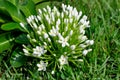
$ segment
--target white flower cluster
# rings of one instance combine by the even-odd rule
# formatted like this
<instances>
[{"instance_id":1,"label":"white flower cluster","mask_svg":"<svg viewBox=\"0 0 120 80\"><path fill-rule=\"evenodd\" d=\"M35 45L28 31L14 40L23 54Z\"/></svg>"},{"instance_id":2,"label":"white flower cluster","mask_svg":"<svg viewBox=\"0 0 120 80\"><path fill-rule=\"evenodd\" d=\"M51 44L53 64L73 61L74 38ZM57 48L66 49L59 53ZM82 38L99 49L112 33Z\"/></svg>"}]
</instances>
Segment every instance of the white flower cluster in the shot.
<instances>
[{"instance_id":1,"label":"white flower cluster","mask_svg":"<svg viewBox=\"0 0 120 80\"><path fill-rule=\"evenodd\" d=\"M39 14L35 16L36 15L32 15L27 18L27 22L28 22L31 28L30 32L25 26L23 23L20 23L21 27L28 32L27 36L30 42L30 44L26 46L24 44L23 48L24 47L23 51L25 54L25 55L37 57L41 59L44 57L44 58L49 59L45 56L48 56L52 58L55 57L59 58L58 61L60 66L62 66L66 64L69 64L69 61L73 62L74 63L77 61L83 61L80 56L81 56L81 54L85 56L89 52L93 50L89 48L89 46L94 44L94 41L92 40L88 40L87 36L85 34L85 29L89 27L90 27L89 22L87 19L87 16L83 15L82 17L82 11L78 12L77 9L69 5L68 6L63 4L62 5L62 9L61 13L55 6L52 10L48 5L47 8L39 9ZM44 72L46 69L47 65L42 61L39 63L41 64L37 64L38 68L39 71L43 70ZM71 59L76 59L74 60L70 60ZM51 59L50 59L48 60L53 60Z\"/></svg>"}]
</instances>

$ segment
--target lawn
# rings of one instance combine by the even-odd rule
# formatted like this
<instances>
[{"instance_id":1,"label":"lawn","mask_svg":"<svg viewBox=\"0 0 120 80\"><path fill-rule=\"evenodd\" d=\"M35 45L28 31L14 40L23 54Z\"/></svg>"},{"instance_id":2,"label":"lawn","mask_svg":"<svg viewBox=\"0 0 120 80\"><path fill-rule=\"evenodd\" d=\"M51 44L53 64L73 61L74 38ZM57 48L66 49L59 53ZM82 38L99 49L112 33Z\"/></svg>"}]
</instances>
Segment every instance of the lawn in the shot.
<instances>
[{"instance_id":1,"label":"lawn","mask_svg":"<svg viewBox=\"0 0 120 80\"><path fill-rule=\"evenodd\" d=\"M16 50L19 51L21 47L22 47L20 43L15 43L11 45L8 42L7 46L6 46L1 43L3 41L0 41L0 67L0 80L120 80L120 34L119 36L120 30L120 0L62 0L39 3L40 2L36 0L32 0L37 4L35 5L36 9L45 7L48 3L51 7L55 6L61 10L61 4L63 3L67 5L70 5L77 8L78 11L82 11L84 15L88 16L88 20L90 21L90 28L87 28L85 33L90 40L94 40L94 45L90 46L93 50L87 54L88 55L82 57L84 61L80 63L79 68L73 67L65 67L65 70L57 70L55 71L59 71L54 74L51 74L50 69L44 72L40 72L36 70L35 63L39 60L37 59L33 60L33 56L28 58L26 63L23 62L24 65L18 67L14 64L14 60L12 63L11 57L16 56L17 56L18 51L13 54L12 54L16 48L16 47L21 46ZM8 15L9 16L5 16L7 13L6 14L2 14L3 9L2 11L1 9L0 12L0 14L5 15L3 16L0 15L0 26L8 22L11 22L15 20ZM13 29L7 30L3 30L6 28L1 28L3 29L0 29L0 39L1 39L5 38L1 34L4 33L8 34L9 32L11 33L13 32L14 36L18 36L14 34L14 33L21 34L21 32ZM0 3L0 10L2 6ZM20 58L22 58L25 60L24 56ZM26 17L29 17L26 13ZM17 0L12 0L13 2ZM9 45L13 47L8 47ZM23 11L25 12L24 8ZM21 61L20 66L22 63ZM8 12L10 15L9 11ZM10 20L5 20L8 19ZM13 41L14 43L14 38ZM1 50L3 49L4 51Z\"/></svg>"}]
</instances>

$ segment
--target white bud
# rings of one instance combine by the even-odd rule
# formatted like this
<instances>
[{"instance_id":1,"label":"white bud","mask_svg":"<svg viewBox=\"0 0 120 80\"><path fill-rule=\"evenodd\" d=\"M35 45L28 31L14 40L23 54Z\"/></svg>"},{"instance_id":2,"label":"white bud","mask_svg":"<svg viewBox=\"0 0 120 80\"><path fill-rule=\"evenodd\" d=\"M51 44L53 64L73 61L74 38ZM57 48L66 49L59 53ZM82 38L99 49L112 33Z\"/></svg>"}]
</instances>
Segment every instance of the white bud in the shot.
<instances>
[{"instance_id":1,"label":"white bud","mask_svg":"<svg viewBox=\"0 0 120 80\"><path fill-rule=\"evenodd\" d=\"M20 26L24 28L25 27L23 23L20 23Z\"/></svg>"},{"instance_id":2,"label":"white bud","mask_svg":"<svg viewBox=\"0 0 120 80\"><path fill-rule=\"evenodd\" d=\"M82 48L88 47L86 45L82 44L78 45Z\"/></svg>"},{"instance_id":3,"label":"white bud","mask_svg":"<svg viewBox=\"0 0 120 80\"><path fill-rule=\"evenodd\" d=\"M33 42L37 42L36 39L32 39Z\"/></svg>"},{"instance_id":4,"label":"white bud","mask_svg":"<svg viewBox=\"0 0 120 80\"><path fill-rule=\"evenodd\" d=\"M29 53L27 49L23 49L24 54L25 53Z\"/></svg>"},{"instance_id":5,"label":"white bud","mask_svg":"<svg viewBox=\"0 0 120 80\"><path fill-rule=\"evenodd\" d=\"M35 23L33 23L33 28L37 29L37 24Z\"/></svg>"},{"instance_id":6,"label":"white bud","mask_svg":"<svg viewBox=\"0 0 120 80\"><path fill-rule=\"evenodd\" d=\"M83 62L83 59L78 59L78 61Z\"/></svg>"},{"instance_id":7,"label":"white bud","mask_svg":"<svg viewBox=\"0 0 120 80\"><path fill-rule=\"evenodd\" d=\"M56 25L60 25L60 19L58 19L56 23Z\"/></svg>"},{"instance_id":8,"label":"white bud","mask_svg":"<svg viewBox=\"0 0 120 80\"><path fill-rule=\"evenodd\" d=\"M73 33L73 30L70 30L70 35L74 34Z\"/></svg>"},{"instance_id":9,"label":"white bud","mask_svg":"<svg viewBox=\"0 0 120 80\"><path fill-rule=\"evenodd\" d=\"M37 32L40 36L41 35L41 31L38 30Z\"/></svg>"},{"instance_id":10,"label":"white bud","mask_svg":"<svg viewBox=\"0 0 120 80\"><path fill-rule=\"evenodd\" d=\"M64 17L64 13L62 11L61 15L62 19Z\"/></svg>"},{"instance_id":11,"label":"white bud","mask_svg":"<svg viewBox=\"0 0 120 80\"><path fill-rule=\"evenodd\" d=\"M40 20L41 22L41 17L39 15L37 16L38 20Z\"/></svg>"},{"instance_id":12,"label":"white bud","mask_svg":"<svg viewBox=\"0 0 120 80\"><path fill-rule=\"evenodd\" d=\"M93 45L94 44L94 40L90 40L90 45Z\"/></svg>"},{"instance_id":13,"label":"white bud","mask_svg":"<svg viewBox=\"0 0 120 80\"><path fill-rule=\"evenodd\" d=\"M93 45L94 44L94 40L87 40L85 43L89 45Z\"/></svg>"},{"instance_id":14,"label":"white bud","mask_svg":"<svg viewBox=\"0 0 120 80\"><path fill-rule=\"evenodd\" d=\"M42 24L41 23L41 27L44 31L45 28L46 27Z\"/></svg>"},{"instance_id":15,"label":"white bud","mask_svg":"<svg viewBox=\"0 0 120 80\"><path fill-rule=\"evenodd\" d=\"M70 20L70 23L74 22L73 21L72 17Z\"/></svg>"},{"instance_id":16,"label":"white bud","mask_svg":"<svg viewBox=\"0 0 120 80\"><path fill-rule=\"evenodd\" d=\"M30 35L28 34L27 33L27 38L30 39L31 39Z\"/></svg>"},{"instance_id":17,"label":"white bud","mask_svg":"<svg viewBox=\"0 0 120 80\"><path fill-rule=\"evenodd\" d=\"M71 50L73 50L77 47L74 45L72 45L70 46Z\"/></svg>"},{"instance_id":18,"label":"white bud","mask_svg":"<svg viewBox=\"0 0 120 80\"><path fill-rule=\"evenodd\" d=\"M93 49L88 49L88 52L91 52L92 50Z\"/></svg>"},{"instance_id":19,"label":"white bud","mask_svg":"<svg viewBox=\"0 0 120 80\"><path fill-rule=\"evenodd\" d=\"M53 56L56 56L56 54L53 54Z\"/></svg>"},{"instance_id":20,"label":"white bud","mask_svg":"<svg viewBox=\"0 0 120 80\"><path fill-rule=\"evenodd\" d=\"M65 29L65 31L68 31L68 26L66 26Z\"/></svg>"},{"instance_id":21,"label":"white bud","mask_svg":"<svg viewBox=\"0 0 120 80\"><path fill-rule=\"evenodd\" d=\"M85 20L87 20L87 16L85 14L82 19Z\"/></svg>"},{"instance_id":22,"label":"white bud","mask_svg":"<svg viewBox=\"0 0 120 80\"><path fill-rule=\"evenodd\" d=\"M42 15L42 13L41 9L38 9L40 15L41 13Z\"/></svg>"},{"instance_id":23,"label":"white bud","mask_svg":"<svg viewBox=\"0 0 120 80\"><path fill-rule=\"evenodd\" d=\"M49 37L47 33L44 33L44 37L45 39Z\"/></svg>"},{"instance_id":24,"label":"white bud","mask_svg":"<svg viewBox=\"0 0 120 80\"><path fill-rule=\"evenodd\" d=\"M64 52L64 54L67 54L67 52Z\"/></svg>"},{"instance_id":25,"label":"white bud","mask_svg":"<svg viewBox=\"0 0 120 80\"><path fill-rule=\"evenodd\" d=\"M54 23L55 20L54 13L51 13L52 20Z\"/></svg>"},{"instance_id":26,"label":"white bud","mask_svg":"<svg viewBox=\"0 0 120 80\"><path fill-rule=\"evenodd\" d=\"M51 11L51 9L48 5L47 7L49 14Z\"/></svg>"},{"instance_id":27,"label":"white bud","mask_svg":"<svg viewBox=\"0 0 120 80\"><path fill-rule=\"evenodd\" d=\"M25 55L29 55L29 51L27 49L23 49L23 51Z\"/></svg>"},{"instance_id":28,"label":"white bud","mask_svg":"<svg viewBox=\"0 0 120 80\"><path fill-rule=\"evenodd\" d=\"M52 71L51 74L54 74L56 72Z\"/></svg>"},{"instance_id":29,"label":"white bud","mask_svg":"<svg viewBox=\"0 0 120 80\"><path fill-rule=\"evenodd\" d=\"M52 39L48 38L48 41L51 42L51 40Z\"/></svg>"},{"instance_id":30,"label":"white bud","mask_svg":"<svg viewBox=\"0 0 120 80\"><path fill-rule=\"evenodd\" d=\"M88 50L85 50L81 53L85 56L86 56L88 52Z\"/></svg>"},{"instance_id":31,"label":"white bud","mask_svg":"<svg viewBox=\"0 0 120 80\"><path fill-rule=\"evenodd\" d=\"M82 36L81 39L83 41L87 40L87 37L86 36Z\"/></svg>"},{"instance_id":32,"label":"white bud","mask_svg":"<svg viewBox=\"0 0 120 80\"><path fill-rule=\"evenodd\" d=\"M43 8L44 11L47 12L46 8Z\"/></svg>"}]
</instances>

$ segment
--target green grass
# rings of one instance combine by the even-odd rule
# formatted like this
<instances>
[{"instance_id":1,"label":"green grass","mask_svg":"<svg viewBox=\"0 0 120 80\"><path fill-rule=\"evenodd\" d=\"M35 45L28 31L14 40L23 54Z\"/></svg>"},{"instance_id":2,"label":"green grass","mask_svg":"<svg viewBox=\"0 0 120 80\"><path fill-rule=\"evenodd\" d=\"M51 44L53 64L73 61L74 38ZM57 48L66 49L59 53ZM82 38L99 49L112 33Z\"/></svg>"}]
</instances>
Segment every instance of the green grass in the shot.
<instances>
[{"instance_id":1,"label":"green grass","mask_svg":"<svg viewBox=\"0 0 120 80\"><path fill-rule=\"evenodd\" d=\"M9 60L3 59L5 60L0 63L0 80L18 80L16 79L24 80L27 76L24 74L29 72L30 80L62 80L60 79L69 80L120 80L120 34L120 0L63 0L63 1L65 4L69 4L73 6L77 7L77 9L83 11L83 14L87 15L90 21L90 23L91 27L88 29L86 34L88 35L90 39L94 39L95 42L93 46L92 45L93 51L91 52L84 58L85 62L81 64L81 68L77 70L75 69L73 72L69 67L67 72L63 74L63 72L59 72L62 74L50 75L52 74L45 72L46 76L42 75L43 76L38 76L41 75L37 72L34 72L24 69L24 65L23 67L19 69L17 67L17 69L10 66L9 62L6 62ZM59 4L54 3L51 5L55 5L59 6Z\"/></svg>"}]
</instances>

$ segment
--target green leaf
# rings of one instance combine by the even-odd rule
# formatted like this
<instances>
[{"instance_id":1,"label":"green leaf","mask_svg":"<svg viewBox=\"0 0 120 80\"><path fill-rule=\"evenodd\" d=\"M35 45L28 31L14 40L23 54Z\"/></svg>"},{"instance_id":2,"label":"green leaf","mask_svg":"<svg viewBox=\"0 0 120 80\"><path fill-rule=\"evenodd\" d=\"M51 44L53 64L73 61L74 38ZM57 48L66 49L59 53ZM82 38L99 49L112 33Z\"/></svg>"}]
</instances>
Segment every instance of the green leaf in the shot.
<instances>
[{"instance_id":1,"label":"green leaf","mask_svg":"<svg viewBox=\"0 0 120 80\"><path fill-rule=\"evenodd\" d=\"M15 5L16 5L16 0L8 0L10 2ZM20 0L17 0L18 1Z\"/></svg>"},{"instance_id":2,"label":"green leaf","mask_svg":"<svg viewBox=\"0 0 120 80\"><path fill-rule=\"evenodd\" d=\"M25 18L24 17L21 13L19 9L14 5L8 1L4 0L0 0L0 9L5 9L10 15L15 22L25 22Z\"/></svg>"},{"instance_id":3,"label":"green leaf","mask_svg":"<svg viewBox=\"0 0 120 80\"><path fill-rule=\"evenodd\" d=\"M24 34L22 34L18 36L15 40L15 42L22 44L26 44L30 42L29 41L26 35Z\"/></svg>"},{"instance_id":4,"label":"green leaf","mask_svg":"<svg viewBox=\"0 0 120 80\"><path fill-rule=\"evenodd\" d=\"M11 58L10 59L10 64L14 67L19 67L25 64L25 63L27 59L25 58L27 57L21 54L20 55L20 51L16 49L12 54Z\"/></svg>"},{"instance_id":5,"label":"green leaf","mask_svg":"<svg viewBox=\"0 0 120 80\"><path fill-rule=\"evenodd\" d=\"M31 15L36 15L35 5L33 1L31 0L26 0L22 1L19 1L19 5L20 3L19 7L22 12L23 12L26 17L29 17Z\"/></svg>"},{"instance_id":6,"label":"green leaf","mask_svg":"<svg viewBox=\"0 0 120 80\"><path fill-rule=\"evenodd\" d=\"M18 23L10 22L12 23L7 23L2 25L1 28L3 30L8 31L16 29L20 29L21 28L19 24Z\"/></svg>"},{"instance_id":7,"label":"green leaf","mask_svg":"<svg viewBox=\"0 0 120 80\"><path fill-rule=\"evenodd\" d=\"M13 44L14 37L12 37L10 32L6 32L8 33L0 34L0 53L6 50L11 49L11 48Z\"/></svg>"},{"instance_id":8,"label":"green leaf","mask_svg":"<svg viewBox=\"0 0 120 80\"><path fill-rule=\"evenodd\" d=\"M45 1L47 0L33 0L35 4Z\"/></svg>"},{"instance_id":9,"label":"green leaf","mask_svg":"<svg viewBox=\"0 0 120 80\"><path fill-rule=\"evenodd\" d=\"M0 15L0 23L5 23L5 21Z\"/></svg>"},{"instance_id":10,"label":"green leaf","mask_svg":"<svg viewBox=\"0 0 120 80\"><path fill-rule=\"evenodd\" d=\"M42 3L41 3L37 5L36 4L36 9L41 9L45 7L46 7L46 6L51 4L51 2L44 2Z\"/></svg>"}]
</instances>

